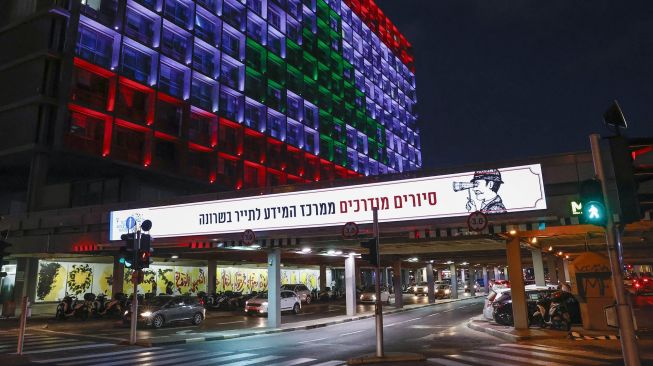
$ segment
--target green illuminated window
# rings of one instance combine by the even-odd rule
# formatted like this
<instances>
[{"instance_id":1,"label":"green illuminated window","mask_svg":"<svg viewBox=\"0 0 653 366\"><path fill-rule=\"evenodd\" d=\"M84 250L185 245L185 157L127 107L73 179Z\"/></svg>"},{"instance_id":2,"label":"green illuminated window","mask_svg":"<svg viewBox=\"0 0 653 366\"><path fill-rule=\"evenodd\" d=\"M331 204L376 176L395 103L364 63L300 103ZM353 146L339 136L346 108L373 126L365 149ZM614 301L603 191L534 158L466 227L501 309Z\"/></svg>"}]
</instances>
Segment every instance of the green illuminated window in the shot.
<instances>
[{"instance_id":1,"label":"green illuminated window","mask_svg":"<svg viewBox=\"0 0 653 366\"><path fill-rule=\"evenodd\" d=\"M246 60L247 66L252 67L258 71L264 73L266 70L267 50L261 45L252 39L247 38L246 45Z\"/></svg>"}]
</instances>

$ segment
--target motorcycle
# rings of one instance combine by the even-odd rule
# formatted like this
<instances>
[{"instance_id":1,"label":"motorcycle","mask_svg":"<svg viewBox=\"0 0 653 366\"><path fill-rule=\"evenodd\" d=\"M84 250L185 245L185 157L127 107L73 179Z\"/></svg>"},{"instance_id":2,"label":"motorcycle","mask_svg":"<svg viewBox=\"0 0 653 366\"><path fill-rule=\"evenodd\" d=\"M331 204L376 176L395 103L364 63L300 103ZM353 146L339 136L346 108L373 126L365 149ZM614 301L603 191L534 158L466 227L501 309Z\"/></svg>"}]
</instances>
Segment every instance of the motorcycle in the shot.
<instances>
[{"instance_id":1,"label":"motorcycle","mask_svg":"<svg viewBox=\"0 0 653 366\"><path fill-rule=\"evenodd\" d=\"M565 305L559 302L552 301L550 297L546 297L537 301L536 305L538 310L533 314L533 321L542 328L549 327L553 329L565 330L569 331L571 328L571 317L569 312Z\"/></svg>"},{"instance_id":2,"label":"motorcycle","mask_svg":"<svg viewBox=\"0 0 653 366\"><path fill-rule=\"evenodd\" d=\"M116 293L111 301L104 304L104 307L97 313L101 316L107 315L113 317L118 317L122 316L123 311L126 307L126 297L124 293ZM106 295L102 294L97 296L99 297L102 296L104 301L105 296Z\"/></svg>"},{"instance_id":3,"label":"motorcycle","mask_svg":"<svg viewBox=\"0 0 653 366\"><path fill-rule=\"evenodd\" d=\"M89 309L86 301L79 301L76 296L66 295L57 306L55 318L61 320L65 320L73 316L80 319L85 320L88 318L89 313Z\"/></svg>"}]
</instances>

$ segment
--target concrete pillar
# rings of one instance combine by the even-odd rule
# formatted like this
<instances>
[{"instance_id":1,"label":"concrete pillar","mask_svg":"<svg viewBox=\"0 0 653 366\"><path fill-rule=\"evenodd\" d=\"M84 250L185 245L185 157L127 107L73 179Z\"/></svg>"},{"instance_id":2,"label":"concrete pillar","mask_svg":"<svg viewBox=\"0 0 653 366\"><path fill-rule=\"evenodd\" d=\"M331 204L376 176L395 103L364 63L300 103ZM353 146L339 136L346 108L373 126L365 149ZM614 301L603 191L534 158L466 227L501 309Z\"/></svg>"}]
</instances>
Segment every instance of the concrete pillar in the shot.
<instances>
[{"instance_id":1,"label":"concrete pillar","mask_svg":"<svg viewBox=\"0 0 653 366\"><path fill-rule=\"evenodd\" d=\"M514 275L514 273L511 275L509 277L509 271L508 267L510 266L506 266L505 268L504 266L504 274L503 279L508 280L510 279L508 278L513 276L512 275Z\"/></svg>"},{"instance_id":2,"label":"concrete pillar","mask_svg":"<svg viewBox=\"0 0 653 366\"><path fill-rule=\"evenodd\" d=\"M547 259L547 267L550 281L553 285L558 283L558 279L556 258L553 256L548 256Z\"/></svg>"},{"instance_id":3,"label":"concrete pillar","mask_svg":"<svg viewBox=\"0 0 653 366\"><path fill-rule=\"evenodd\" d=\"M437 280L438 281L442 281L442 270L436 268L435 270L436 272L437 278L436 276Z\"/></svg>"},{"instance_id":4,"label":"concrete pillar","mask_svg":"<svg viewBox=\"0 0 653 366\"><path fill-rule=\"evenodd\" d=\"M401 260L396 260L393 265L393 282L395 302L395 308L402 308L403 306L402 280L401 276L402 272L401 265Z\"/></svg>"},{"instance_id":5,"label":"concrete pillar","mask_svg":"<svg viewBox=\"0 0 653 366\"><path fill-rule=\"evenodd\" d=\"M280 291L281 283L280 267L281 257L279 248L273 248L268 253L268 327L273 328L279 328L281 325Z\"/></svg>"},{"instance_id":6,"label":"concrete pillar","mask_svg":"<svg viewBox=\"0 0 653 366\"><path fill-rule=\"evenodd\" d=\"M455 263L450 265L451 277L451 298L453 299L457 299L458 297L458 293L457 276Z\"/></svg>"},{"instance_id":7,"label":"concrete pillar","mask_svg":"<svg viewBox=\"0 0 653 366\"><path fill-rule=\"evenodd\" d=\"M565 282L570 282L571 280L571 278L569 276L569 261L565 259L563 259L562 262L562 267L565 273Z\"/></svg>"},{"instance_id":8,"label":"concrete pillar","mask_svg":"<svg viewBox=\"0 0 653 366\"><path fill-rule=\"evenodd\" d=\"M113 259L112 287L112 297L119 293L123 293L124 265L119 262L120 256L114 256Z\"/></svg>"},{"instance_id":9,"label":"concrete pillar","mask_svg":"<svg viewBox=\"0 0 653 366\"><path fill-rule=\"evenodd\" d=\"M421 275L421 281L419 282L424 282L428 281L428 268L426 267L421 270L422 277Z\"/></svg>"},{"instance_id":10,"label":"concrete pillar","mask_svg":"<svg viewBox=\"0 0 653 366\"><path fill-rule=\"evenodd\" d=\"M428 264L425 270L426 270L426 277L428 288L428 299L429 303L434 303L435 301L435 294L434 281L433 268L432 264Z\"/></svg>"},{"instance_id":11,"label":"concrete pillar","mask_svg":"<svg viewBox=\"0 0 653 366\"><path fill-rule=\"evenodd\" d=\"M475 287L476 283L477 273L475 268L470 268L470 286L469 284L470 292L470 296L475 296L476 294Z\"/></svg>"},{"instance_id":12,"label":"concrete pillar","mask_svg":"<svg viewBox=\"0 0 653 366\"><path fill-rule=\"evenodd\" d=\"M460 277L461 281L463 284L463 286L466 282L466 279L465 268L461 268L460 271Z\"/></svg>"},{"instance_id":13,"label":"concrete pillar","mask_svg":"<svg viewBox=\"0 0 653 366\"><path fill-rule=\"evenodd\" d=\"M16 310L15 315L18 316L21 314L21 307L23 296L27 296L31 304L35 303L38 267L38 258L17 258L16 272L13 297L16 305Z\"/></svg>"},{"instance_id":14,"label":"concrete pillar","mask_svg":"<svg viewBox=\"0 0 653 366\"><path fill-rule=\"evenodd\" d=\"M484 288L486 294L489 294L489 285L488 270L486 266L482 267L483 274L483 278Z\"/></svg>"},{"instance_id":15,"label":"concrete pillar","mask_svg":"<svg viewBox=\"0 0 653 366\"><path fill-rule=\"evenodd\" d=\"M498 267L494 267L494 270L493 275L494 275L493 279L495 280L499 280L500 278L500 274L499 269Z\"/></svg>"},{"instance_id":16,"label":"concrete pillar","mask_svg":"<svg viewBox=\"0 0 653 366\"><path fill-rule=\"evenodd\" d=\"M539 286L544 286L545 284L544 267L541 249L531 250L531 252L535 280L535 284Z\"/></svg>"},{"instance_id":17,"label":"concrete pillar","mask_svg":"<svg viewBox=\"0 0 653 366\"><path fill-rule=\"evenodd\" d=\"M346 308L346 312L347 316L354 316L356 313L356 277L360 277L356 273L355 257L353 255L349 255L345 260L345 286Z\"/></svg>"},{"instance_id":18,"label":"concrete pillar","mask_svg":"<svg viewBox=\"0 0 653 366\"><path fill-rule=\"evenodd\" d=\"M355 288L360 288L362 283L363 283L363 279L364 275L363 271L360 267L360 265L356 265L356 263L354 263L355 279Z\"/></svg>"},{"instance_id":19,"label":"concrete pillar","mask_svg":"<svg viewBox=\"0 0 653 366\"><path fill-rule=\"evenodd\" d=\"M217 285L216 278L217 265L217 261L214 259L209 259L207 262L207 293L211 295L215 294Z\"/></svg>"},{"instance_id":20,"label":"concrete pillar","mask_svg":"<svg viewBox=\"0 0 653 366\"><path fill-rule=\"evenodd\" d=\"M520 242L519 237L515 236L507 240L507 253L508 267L510 271L511 285L511 289L512 307L514 323L514 328L518 330L528 329L528 318L526 302L526 295L524 285L520 247Z\"/></svg>"},{"instance_id":21,"label":"concrete pillar","mask_svg":"<svg viewBox=\"0 0 653 366\"><path fill-rule=\"evenodd\" d=\"M410 274L408 270L406 269L402 269L402 277L401 275L403 285L410 285Z\"/></svg>"},{"instance_id":22,"label":"concrete pillar","mask_svg":"<svg viewBox=\"0 0 653 366\"><path fill-rule=\"evenodd\" d=\"M319 288L320 290L324 290L327 286L326 280L327 281L326 265L320 265L319 270Z\"/></svg>"}]
</instances>

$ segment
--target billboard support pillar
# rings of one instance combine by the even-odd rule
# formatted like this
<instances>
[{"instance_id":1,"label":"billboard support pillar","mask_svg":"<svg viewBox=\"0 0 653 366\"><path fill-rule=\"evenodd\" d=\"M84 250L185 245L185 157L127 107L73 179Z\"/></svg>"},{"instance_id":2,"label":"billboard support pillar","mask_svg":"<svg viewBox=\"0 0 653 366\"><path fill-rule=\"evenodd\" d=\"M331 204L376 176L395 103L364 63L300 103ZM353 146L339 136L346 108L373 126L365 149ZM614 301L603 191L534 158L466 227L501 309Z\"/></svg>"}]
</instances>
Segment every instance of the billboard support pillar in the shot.
<instances>
[{"instance_id":1,"label":"billboard support pillar","mask_svg":"<svg viewBox=\"0 0 653 366\"><path fill-rule=\"evenodd\" d=\"M433 266L430 262L426 267L426 277L428 289L428 302L430 303L434 303L435 301L435 294L434 281Z\"/></svg>"},{"instance_id":2,"label":"billboard support pillar","mask_svg":"<svg viewBox=\"0 0 653 366\"><path fill-rule=\"evenodd\" d=\"M512 309L515 329L520 330L528 329L528 314L526 304L526 295L522 267L520 243L520 238L516 235L515 235L507 240L507 252L508 268L510 271L511 285L510 283L512 302Z\"/></svg>"},{"instance_id":3,"label":"billboard support pillar","mask_svg":"<svg viewBox=\"0 0 653 366\"><path fill-rule=\"evenodd\" d=\"M356 273L355 258L351 253L345 260L345 288L346 308L346 312L347 316L352 316L356 315Z\"/></svg>"},{"instance_id":4,"label":"billboard support pillar","mask_svg":"<svg viewBox=\"0 0 653 366\"><path fill-rule=\"evenodd\" d=\"M536 249L531 251L532 258L535 283L538 286L545 286L544 266L543 262L542 253L541 249Z\"/></svg>"},{"instance_id":5,"label":"billboard support pillar","mask_svg":"<svg viewBox=\"0 0 653 366\"><path fill-rule=\"evenodd\" d=\"M451 298L453 299L457 299L458 297L458 286L457 279L458 279L456 266L453 262L451 265L450 263L451 283Z\"/></svg>"},{"instance_id":6,"label":"billboard support pillar","mask_svg":"<svg viewBox=\"0 0 653 366\"><path fill-rule=\"evenodd\" d=\"M281 325L280 293L281 283L281 277L280 266L281 256L279 248L273 248L268 253L268 322L267 324L269 328L279 328Z\"/></svg>"}]
</instances>

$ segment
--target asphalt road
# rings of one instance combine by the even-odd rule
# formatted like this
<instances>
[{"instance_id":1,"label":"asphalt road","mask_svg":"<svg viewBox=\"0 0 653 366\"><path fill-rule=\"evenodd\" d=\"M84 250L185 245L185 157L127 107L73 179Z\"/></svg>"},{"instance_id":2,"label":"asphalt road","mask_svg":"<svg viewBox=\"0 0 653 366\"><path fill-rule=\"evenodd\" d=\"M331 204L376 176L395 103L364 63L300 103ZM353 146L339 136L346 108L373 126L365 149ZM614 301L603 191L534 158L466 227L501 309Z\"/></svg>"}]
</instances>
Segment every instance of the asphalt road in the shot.
<instances>
[{"instance_id":1,"label":"asphalt road","mask_svg":"<svg viewBox=\"0 0 653 366\"><path fill-rule=\"evenodd\" d=\"M26 353L30 360L39 364L116 366L121 365L169 365L274 366L328 366L343 365L347 359L373 353L375 349L374 318L313 329L217 341L192 343L181 345L147 348L132 346L121 346L58 333L31 331L27 338ZM585 349L581 342L557 346L542 344L509 344L496 338L468 329L465 325L469 318L481 313L483 299L469 299L463 301L422 308L384 316L385 352L416 352L424 354L428 359L423 362L406 363L412 365L434 365L457 366L472 365L495 366L526 365L618 365L623 363L618 354L609 354ZM12 352L15 345L2 342L10 336L0 332L0 353ZM397 362L391 365L404 365Z\"/></svg>"}]
</instances>

